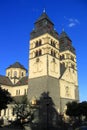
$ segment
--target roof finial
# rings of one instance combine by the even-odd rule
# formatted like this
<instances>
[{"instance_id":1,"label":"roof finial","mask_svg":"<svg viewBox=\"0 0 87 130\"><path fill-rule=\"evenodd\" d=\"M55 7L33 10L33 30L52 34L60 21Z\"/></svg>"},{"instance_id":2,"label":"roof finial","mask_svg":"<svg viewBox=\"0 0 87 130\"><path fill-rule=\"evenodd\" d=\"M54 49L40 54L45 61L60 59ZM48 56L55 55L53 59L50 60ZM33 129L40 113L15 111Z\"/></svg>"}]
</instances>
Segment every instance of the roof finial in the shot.
<instances>
[{"instance_id":1,"label":"roof finial","mask_svg":"<svg viewBox=\"0 0 87 130\"><path fill-rule=\"evenodd\" d=\"M63 27L62 32L64 32L64 28Z\"/></svg>"},{"instance_id":2,"label":"roof finial","mask_svg":"<svg viewBox=\"0 0 87 130\"><path fill-rule=\"evenodd\" d=\"M45 7L43 10L43 13L47 12L46 11Z\"/></svg>"}]
</instances>

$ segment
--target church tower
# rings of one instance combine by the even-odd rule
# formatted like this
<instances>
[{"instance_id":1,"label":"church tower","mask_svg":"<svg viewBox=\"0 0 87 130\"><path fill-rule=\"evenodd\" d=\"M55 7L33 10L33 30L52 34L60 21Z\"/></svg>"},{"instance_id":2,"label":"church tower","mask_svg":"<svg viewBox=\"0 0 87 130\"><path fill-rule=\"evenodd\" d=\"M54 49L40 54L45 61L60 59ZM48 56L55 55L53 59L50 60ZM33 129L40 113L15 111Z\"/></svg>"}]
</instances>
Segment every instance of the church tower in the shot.
<instances>
[{"instance_id":1,"label":"church tower","mask_svg":"<svg viewBox=\"0 0 87 130\"><path fill-rule=\"evenodd\" d=\"M67 102L76 101L74 100L79 101L78 83L77 69L76 54L75 48L73 47L72 42L70 38L64 30L63 30L59 37L60 48L59 52L60 50L60 81L59 79L60 87L60 105L61 103L60 107L62 114L65 110L63 109L67 109L65 107L67 103Z\"/></svg>"},{"instance_id":2,"label":"church tower","mask_svg":"<svg viewBox=\"0 0 87 130\"><path fill-rule=\"evenodd\" d=\"M59 52L59 46L58 33L55 31L53 22L50 19L44 11L38 20L35 22L35 29L31 32L30 39L30 49L29 56L30 54L29 61L29 89L28 96L29 100L33 100L31 99L35 97L36 99L39 99L40 95L45 92L45 93L49 93L49 95L52 99L55 105L56 110L59 111L60 109L60 90L59 85L60 69Z\"/></svg>"},{"instance_id":3,"label":"church tower","mask_svg":"<svg viewBox=\"0 0 87 130\"><path fill-rule=\"evenodd\" d=\"M44 11L37 21L35 23L35 27L33 31L31 32L30 37L30 41L29 60L29 87L28 96L29 100L35 99L39 100L41 94L45 93L49 93L49 95L52 99L55 106L55 109L59 112L63 113L67 102L76 101L74 100L78 101L79 100L78 83L77 68L76 55L75 48L73 47L71 39L69 37L65 31L63 30L61 34L59 36L58 34L54 28L54 24L53 23Z\"/></svg>"}]
</instances>

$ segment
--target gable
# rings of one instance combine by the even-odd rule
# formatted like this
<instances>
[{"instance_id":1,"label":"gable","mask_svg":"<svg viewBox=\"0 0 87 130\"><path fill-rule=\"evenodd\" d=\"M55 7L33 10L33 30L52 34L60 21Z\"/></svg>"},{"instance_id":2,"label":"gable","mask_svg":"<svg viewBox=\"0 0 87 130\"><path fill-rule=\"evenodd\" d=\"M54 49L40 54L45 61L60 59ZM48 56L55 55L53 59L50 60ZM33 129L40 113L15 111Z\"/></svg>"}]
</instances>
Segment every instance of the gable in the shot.
<instances>
[{"instance_id":1,"label":"gable","mask_svg":"<svg viewBox=\"0 0 87 130\"><path fill-rule=\"evenodd\" d=\"M74 70L71 68L67 68L64 72L60 79L64 80L68 82L75 83L73 84L77 85L77 74L76 70Z\"/></svg>"}]
</instances>

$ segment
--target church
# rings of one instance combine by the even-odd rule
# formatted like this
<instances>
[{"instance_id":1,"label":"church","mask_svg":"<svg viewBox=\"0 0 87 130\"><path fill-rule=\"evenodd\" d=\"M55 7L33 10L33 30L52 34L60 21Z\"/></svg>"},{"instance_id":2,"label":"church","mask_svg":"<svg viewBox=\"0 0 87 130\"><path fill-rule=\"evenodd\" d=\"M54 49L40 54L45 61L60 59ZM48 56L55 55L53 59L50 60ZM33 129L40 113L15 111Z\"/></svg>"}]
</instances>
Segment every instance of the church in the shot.
<instances>
[{"instance_id":1,"label":"church","mask_svg":"<svg viewBox=\"0 0 87 130\"><path fill-rule=\"evenodd\" d=\"M79 101L79 96L78 79L77 68L76 55L76 51L72 44L72 40L70 38L64 30L59 34L58 33L54 28L54 24L50 19L46 13L45 10L35 22L34 24L34 28L30 34L29 49L29 60L28 77L27 74L27 69L22 65L18 62L16 62L8 67L7 66L6 72L6 76L4 76L0 75L0 84L3 89L5 89L11 93L12 97L15 97L15 100L21 100L21 97L25 94L27 94L29 101L35 100L39 100L42 93L49 93L49 95L52 99L55 106L56 111L63 114L66 108L66 103L70 101L75 101L73 100ZM12 106L10 104L6 110L2 110L2 112L0 112L0 116L8 117L8 118L13 120L12 110Z\"/></svg>"}]
</instances>

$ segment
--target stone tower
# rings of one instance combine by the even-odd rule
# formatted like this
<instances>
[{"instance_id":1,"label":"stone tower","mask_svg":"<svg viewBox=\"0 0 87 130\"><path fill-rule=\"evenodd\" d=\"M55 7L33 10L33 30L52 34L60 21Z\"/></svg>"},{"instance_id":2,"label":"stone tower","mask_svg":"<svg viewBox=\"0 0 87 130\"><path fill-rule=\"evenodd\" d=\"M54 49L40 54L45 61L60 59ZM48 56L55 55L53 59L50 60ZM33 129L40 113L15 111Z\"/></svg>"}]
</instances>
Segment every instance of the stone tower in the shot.
<instances>
[{"instance_id":1,"label":"stone tower","mask_svg":"<svg viewBox=\"0 0 87 130\"><path fill-rule=\"evenodd\" d=\"M35 22L35 29L31 32L30 39L30 50L29 67L29 96L28 96L30 100L35 96L38 100L39 98L43 92L49 93L50 97L52 97L52 99L54 103L57 110L61 109L60 108L60 90L59 85L60 69L59 52L59 45L58 34L54 29L54 25L45 12L43 12L39 19Z\"/></svg>"},{"instance_id":2,"label":"stone tower","mask_svg":"<svg viewBox=\"0 0 87 130\"><path fill-rule=\"evenodd\" d=\"M59 43L60 48L59 53L60 51L60 78L59 82L60 86L60 105L61 103L60 107L62 114L65 110L63 109L67 109L65 107L67 102L70 102L74 100L79 101L79 97L78 84L77 67L76 57L76 53L75 49L72 44L72 42L70 38L64 30L63 30L59 37L59 41L60 45Z\"/></svg>"},{"instance_id":3,"label":"stone tower","mask_svg":"<svg viewBox=\"0 0 87 130\"><path fill-rule=\"evenodd\" d=\"M39 17L35 23L35 27L33 31L31 32L30 37L30 42L29 61L29 85L28 96L29 100L35 99L35 97L38 101L42 93L49 93L49 95L52 99L55 106L55 109L60 112L64 112L64 108L65 108L67 102L70 101L75 100L79 100L78 91L78 90L77 69L75 49L74 48L72 45L72 41L64 31L60 34L60 37L54 28L54 24L53 23L44 11L40 17Z\"/></svg>"}]
</instances>

